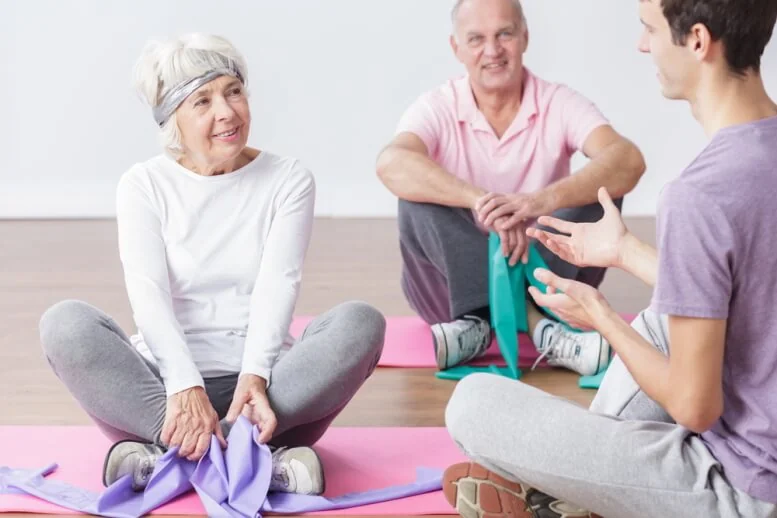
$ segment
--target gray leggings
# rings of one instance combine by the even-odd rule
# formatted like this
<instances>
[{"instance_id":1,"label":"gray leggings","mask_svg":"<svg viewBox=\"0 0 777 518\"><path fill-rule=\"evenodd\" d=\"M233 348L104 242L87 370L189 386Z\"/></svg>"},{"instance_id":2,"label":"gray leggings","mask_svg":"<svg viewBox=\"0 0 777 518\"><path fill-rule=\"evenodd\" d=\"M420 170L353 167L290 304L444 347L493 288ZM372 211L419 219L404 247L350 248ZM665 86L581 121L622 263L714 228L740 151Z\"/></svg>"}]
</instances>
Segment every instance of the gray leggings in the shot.
<instances>
[{"instance_id":1,"label":"gray leggings","mask_svg":"<svg viewBox=\"0 0 777 518\"><path fill-rule=\"evenodd\" d=\"M166 411L166 392L158 370L131 346L128 338L111 317L81 301L65 301L52 306L43 316L40 323L41 340L46 358L61 381L105 434L113 441L125 439L152 441L163 446L160 439ZM381 313L364 302L347 302L312 320L294 346L278 360L272 371L272 382L268 390L268 398L279 422L270 444L274 446L309 446L318 441L332 422L374 370L382 351L385 333L385 320ZM206 392L220 419L224 418L231 402L238 374L204 380Z\"/></svg>"},{"instance_id":2,"label":"gray leggings","mask_svg":"<svg viewBox=\"0 0 777 518\"><path fill-rule=\"evenodd\" d=\"M660 406L641 391L620 359L616 357L609 369L590 410L517 381L489 374L476 374L463 379L456 388L446 412L446 423L453 438L472 460L508 479L525 483L543 492L608 518L675 517L718 517L777 518L777 506L756 499L730 485L721 466L698 436L673 422ZM665 353L669 349L666 319L646 310L632 324L640 334Z\"/></svg>"}]
</instances>

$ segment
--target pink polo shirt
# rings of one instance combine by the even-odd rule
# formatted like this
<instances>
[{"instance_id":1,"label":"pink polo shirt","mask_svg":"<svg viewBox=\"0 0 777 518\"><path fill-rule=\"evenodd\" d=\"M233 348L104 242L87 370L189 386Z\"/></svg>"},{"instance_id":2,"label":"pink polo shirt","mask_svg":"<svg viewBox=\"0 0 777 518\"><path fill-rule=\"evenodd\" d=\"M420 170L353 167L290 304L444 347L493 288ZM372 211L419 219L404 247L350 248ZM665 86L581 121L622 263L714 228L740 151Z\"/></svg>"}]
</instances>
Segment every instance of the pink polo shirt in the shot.
<instances>
[{"instance_id":1,"label":"pink polo shirt","mask_svg":"<svg viewBox=\"0 0 777 518\"><path fill-rule=\"evenodd\" d=\"M431 158L452 174L487 191L506 193L535 192L569 175L571 156L582 147L586 139L595 128L609 123L593 103L574 90L563 85L541 80L524 67L524 85L522 102L516 117L500 140L477 107L467 76L448 81L440 87L421 95L403 115L398 125L397 132L413 132L425 143Z\"/></svg>"}]
</instances>

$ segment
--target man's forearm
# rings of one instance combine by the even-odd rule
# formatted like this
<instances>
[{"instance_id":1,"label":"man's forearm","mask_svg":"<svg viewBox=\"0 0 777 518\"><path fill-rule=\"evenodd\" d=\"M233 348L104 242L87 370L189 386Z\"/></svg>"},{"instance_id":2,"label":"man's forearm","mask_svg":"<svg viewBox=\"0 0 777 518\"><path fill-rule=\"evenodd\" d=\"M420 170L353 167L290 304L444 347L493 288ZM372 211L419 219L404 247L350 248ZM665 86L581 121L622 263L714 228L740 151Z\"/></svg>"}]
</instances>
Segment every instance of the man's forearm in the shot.
<instances>
[{"instance_id":1,"label":"man's forearm","mask_svg":"<svg viewBox=\"0 0 777 518\"><path fill-rule=\"evenodd\" d=\"M620 317L609 306L605 306L597 317L595 327L609 342L641 390L664 409L676 423L698 433L708 430L719 418L723 411L722 374L723 355L726 327L726 321L704 322L701 332L693 319L678 322L682 326L673 328L683 345L680 349L690 347L696 350L678 350L672 356L666 356ZM709 378L709 367L714 367L715 374ZM681 340L689 337L688 332L698 340L694 345L693 338ZM673 334L671 316L669 334ZM708 355L701 359L700 354Z\"/></svg>"},{"instance_id":2,"label":"man's forearm","mask_svg":"<svg viewBox=\"0 0 777 518\"><path fill-rule=\"evenodd\" d=\"M452 175L429 158L418 152L395 147L386 149L382 152L378 162L378 174L382 181L391 192L399 198L414 202L431 203L453 207L474 208L476 201L487 192Z\"/></svg>"},{"instance_id":3,"label":"man's forearm","mask_svg":"<svg viewBox=\"0 0 777 518\"><path fill-rule=\"evenodd\" d=\"M619 262L616 266L633 275L652 287L655 287L658 270L658 261L656 249L649 245L641 241L631 234L627 234L622 243Z\"/></svg>"},{"instance_id":4,"label":"man's forearm","mask_svg":"<svg viewBox=\"0 0 777 518\"><path fill-rule=\"evenodd\" d=\"M581 207L598 201L598 189L603 186L613 199L620 198L632 190L637 184L644 171L644 162L640 153L629 141L623 140L613 143L605 148L576 173L554 183L537 193L538 198L542 199L542 205L554 211L563 208Z\"/></svg>"}]
</instances>

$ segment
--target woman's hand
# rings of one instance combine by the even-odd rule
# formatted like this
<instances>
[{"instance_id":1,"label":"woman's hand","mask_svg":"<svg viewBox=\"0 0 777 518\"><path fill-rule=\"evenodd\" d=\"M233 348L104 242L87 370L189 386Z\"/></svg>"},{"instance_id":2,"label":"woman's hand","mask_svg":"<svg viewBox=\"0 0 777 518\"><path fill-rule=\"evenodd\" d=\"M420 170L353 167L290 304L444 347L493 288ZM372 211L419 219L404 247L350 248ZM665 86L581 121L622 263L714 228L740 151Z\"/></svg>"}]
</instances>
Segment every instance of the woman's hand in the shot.
<instances>
[{"instance_id":1,"label":"woman's hand","mask_svg":"<svg viewBox=\"0 0 777 518\"><path fill-rule=\"evenodd\" d=\"M161 441L170 448L179 446L178 455L192 461L197 461L206 453L210 445L212 435L215 434L223 449L227 446L223 436L217 413L213 408L205 391L202 387L194 387L169 396L167 403L166 415L161 436Z\"/></svg>"},{"instance_id":2,"label":"woman's hand","mask_svg":"<svg viewBox=\"0 0 777 518\"><path fill-rule=\"evenodd\" d=\"M230 408L227 415L227 421L233 423L241 413L253 423L259 427L260 433L258 440L263 444L268 442L272 437L277 425L277 419L271 407L266 394L266 380L253 374L242 374L238 381Z\"/></svg>"},{"instance_id":3,"label":"woman's hand","mask_svg":"<svg viewBox=\"0 0 777 518\"><path fill-rule=\"evenodd\" d=\"M623 245L628 232L620 213L607 192L605 188L600 188L598 194L600 203L604 210L604 215L600 220L594 223L573 223L546 216L539 217L538 224L552 228L567 235L556 234L535 228L529 228L527 232L528 236L537 239L551 251L562 259L572 264L583 267L587 266L604 267L618 266L621 261Z\"/></svg>"}]
</instances>

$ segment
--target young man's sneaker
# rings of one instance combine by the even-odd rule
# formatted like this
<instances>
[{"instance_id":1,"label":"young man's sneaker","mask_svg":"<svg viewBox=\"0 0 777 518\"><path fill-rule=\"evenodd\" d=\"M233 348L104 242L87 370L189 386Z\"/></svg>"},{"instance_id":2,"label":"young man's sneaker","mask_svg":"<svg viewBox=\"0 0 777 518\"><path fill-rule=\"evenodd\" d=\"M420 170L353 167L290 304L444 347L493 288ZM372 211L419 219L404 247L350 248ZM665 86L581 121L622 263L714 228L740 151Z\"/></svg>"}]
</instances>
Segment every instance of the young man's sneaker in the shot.
<instances>
[{"instance_id":1,"label":"young man's sneaker","mask_svg":"<svg viewBox=\"0 0 777 518\"><path fill-rule=\"evenodd\" d=\"M106 456L103 471L103 484L107 487L126 475L132 475L132 490L141 492L146 486L158 459L164 454L164 450L159 446L154 444L126 440L113 445Z\"/></svg>"},{"instance_id":2,"label":"young man's sneaker","mask_svg":"<svg viewBox=\"0 0 777 518\"><path fill-rule=\"evenodd\" d=\"M488 322L478 317L472 316L466 316L453 322L437 324L431 326L437 365L438 369L443 370L462 364L485 354L491 341L491 330Z\"/></svg>"},{"instance_id":3,"label":"young man's sneaker","mask_svg":"<svg viewBox=\"0 0 777 518\"><path fill-rule=\"evenodd\" d=\"M463 518L598 518L594 514L544 494L523 484L509 481L475 463L461 463L449 467L445 472L443 478L443 491L447 501Z\"/></svg>"},{"instance_id":4,"label":"young man's sneaker","mask_svg":"<svg viewBox=\"0 0 777 518\"><path fill-rule=\"evenodd\" d=\"M308 447L282 448L275 449L272 454L273 464L270 491L310 495L321 495L325 490L325 481L323 469L320 459L313 449Z\"/></svg>"},{"instance_id":5,"label":"young man's sneaker","mask_svg":"<svg viewBox=\"0 0 777 518\"><path fill-rule=\"evenodd\" d=\"M567 329L563 324L547 319L543 319L534 331L534 343L541 354L535 363L535 367L543 359L547 359L548 365L562 367L575 371L584 376L594 375L602 371L608 366L610 359L610 344L597 332L577 332Z\"/></svg>"}]
</instances>

